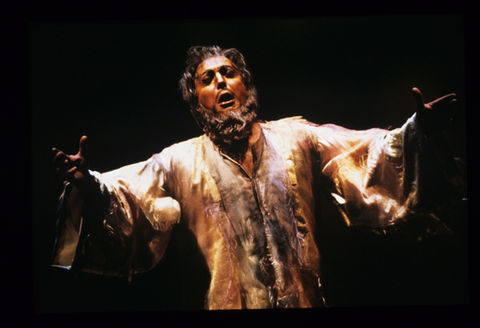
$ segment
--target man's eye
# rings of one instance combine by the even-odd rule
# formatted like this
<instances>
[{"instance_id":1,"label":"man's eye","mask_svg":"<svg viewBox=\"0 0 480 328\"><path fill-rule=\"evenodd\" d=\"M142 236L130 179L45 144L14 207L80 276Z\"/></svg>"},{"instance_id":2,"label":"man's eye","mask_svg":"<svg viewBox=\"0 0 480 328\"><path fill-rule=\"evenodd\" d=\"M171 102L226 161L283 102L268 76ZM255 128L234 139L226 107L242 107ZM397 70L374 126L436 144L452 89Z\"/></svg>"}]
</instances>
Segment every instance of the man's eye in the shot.
<instances>
[{"instance_id":1,"label":"man's eye","mask_svg":"<svg viewBox=\"0 0 480 328\"><path fill-rule=\"evenodd\" d=\"M220 69L220 73L224 76L230 78L235 76L235 70L229 67L223 67Z\"/></svg>"},{"instance_id":2,"label":"man's eye","mask_svg":"<svg viewBox=\"0 0 480 328\"><path fill-rule=\"evenodd\" d=\"M204 84L207 85L211 83L212 79L213 78L208 76L204 78L200 81Z\"/></svg>"}]
</instances>

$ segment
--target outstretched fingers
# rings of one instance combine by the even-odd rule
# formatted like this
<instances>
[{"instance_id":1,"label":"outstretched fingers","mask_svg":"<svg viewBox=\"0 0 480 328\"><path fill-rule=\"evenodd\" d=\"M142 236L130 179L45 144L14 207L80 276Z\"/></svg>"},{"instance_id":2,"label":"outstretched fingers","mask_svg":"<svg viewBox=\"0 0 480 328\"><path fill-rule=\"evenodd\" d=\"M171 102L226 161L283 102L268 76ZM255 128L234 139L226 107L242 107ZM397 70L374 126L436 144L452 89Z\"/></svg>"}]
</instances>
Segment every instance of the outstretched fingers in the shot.
<instances>
[{"instance_id":1,"label":"outstretched fingers","mask_svg":"<svg viewBox=\"0 0 480 328\"><path fill-rule=\"evenodd\" d=\"M433 106L440 103L448 104L452 104L456 102L456 95L455 93L451 93L451 94L446 95L435 100L429 103L428 105Z\"/></svg>"},{"instance_id":2,"label":"outstretched fingers","mask_svg":"<svg viewBox=\"0 0 480 328\"><path fill-rule=\"evenodd\" d=\"M88 155L88 137L84 135L84 136L81 137L79 143L79 151L77 155L86 159Z\"/></svg>"},{"instance_id":3,"label":"outstretched fingers","mask_svg":"<svg viewBox=\"0 0 480 328\"><path fill-rule=\"evenodd\" d=\"M87 159L88 144L88 140L87 136L81 136L79 143L79 149L76 155L68 155L56 148L51 148L54 155L53 161L57 172L65 177L68 181L72 181L76 179L81 179L84 175L85 170L88 169L86 161Z\"/></svg>"},{"instance_id":4,"label":"outstretched fingers","mask_svg":"<svg viewBox=\"0 0 480 328\"><path fill-rule=\"evenodd\" d=\"M456 113L456 93L451 93L446 95L426 104L425 103L421 91L415 87L412 91L416 101L416 109L419 121L425 133L431 134L440 132L450 126L454 120Z\"/></svg>"},{"instance_id":5,"label":"outstretched fingers","mask_svg":"<svg viewBox=\"0 0 480 328\"><path fill-rule=\"evenodd\" d=\"M416 101L416 111L419 112L423 111L425 108L425 104L423 98L423 96L421 92L418 88L414 87L412 90L414 96Z\"/></svg>"},{"instance_id":6,"label":"outstretched fingers","mask_svg":"<svg viewBox=\"0 0 480 328\"><path fill-rule=\"evenodd\" d=\"M64 153L56 148L52 148L52 152L54 153L54 157L53 161L57 171L59 171L67 166L69 162L71 162L70 158Z\"/></svg>"},{"instance_id":7,"label":"outstretched fingers","mask_svg":"<svg viewBox=\"0 0 480 328\"><path fill-rule=\"evenodd\" d=\"M422 93L421 92L418 88L414 87L412 91L416 100L417 111L421 111L425 109L432 109L432 107L438 104L452 104L456 103L456 95L455 93L451 93L446 95L426 104L425 104Z\"/></svg>"}]
</instances>

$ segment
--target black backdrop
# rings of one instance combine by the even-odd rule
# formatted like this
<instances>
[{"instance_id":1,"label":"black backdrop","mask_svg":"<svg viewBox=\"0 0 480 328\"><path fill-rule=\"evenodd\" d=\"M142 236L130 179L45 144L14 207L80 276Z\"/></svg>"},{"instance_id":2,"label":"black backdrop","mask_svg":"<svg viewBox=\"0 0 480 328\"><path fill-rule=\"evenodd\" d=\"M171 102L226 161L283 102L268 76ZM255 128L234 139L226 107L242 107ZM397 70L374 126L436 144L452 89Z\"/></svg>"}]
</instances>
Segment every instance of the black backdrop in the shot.
<instances>
[{"instance_id":1,"label":"black backdrop","mask_svg":"<svg viewBox=\"0 0 480 328\"><path fill-rule=\"evenodd\" d=\"M62 189L62 182L55 176L52 164L51 147L57 147L68 153L76 153L80 136L84 134L90 137L91 169L105 171L145 159L173 143L199 135L200 131L191 117L178 89L178 81L185 65L186 51L192 45L217 45L237 48L245 55L259 93L260 118L270 120L299 115L317 123L334 123L354 129L399 127L416 111L411 89L415 86L422 90L425 100L429 101L454 91L459 99L459 119L450 136L457 156L465 157L465 81L463 15L438 14L434 15L335 16L294 19L271 18L190 20L167 20L34 22L29 24L29 49L30 105L34 249L35 312L54 312L146 310L197 308L201 302L206 278L203 273L193 274L201 287L197 292L194 282L187 286L181 285L182 265L191 269L196 265L179 263L174 252L168 253L165 262L151 272L134 278L130 283L124 280L62 271L48 266L54 239L57 201ZM407 288L400 282L395 294L381 296L382 305L454 304L467 302L466 262L460 262L460 269L454 271L454 285L441 292L434 285L421 291L402 294L401 290ZM362 297L349 295L343 288L333 304L339 306L377 305L375 295ZM367 278L360 280L361 273L351 273L349 280L368 285ZM452 257L464 256L466 250L462 247L458 253L446 254ZM415 264L423 261L417 257ZM458 263L450 260L449 265Z\"/></svg>"}]
</instances>

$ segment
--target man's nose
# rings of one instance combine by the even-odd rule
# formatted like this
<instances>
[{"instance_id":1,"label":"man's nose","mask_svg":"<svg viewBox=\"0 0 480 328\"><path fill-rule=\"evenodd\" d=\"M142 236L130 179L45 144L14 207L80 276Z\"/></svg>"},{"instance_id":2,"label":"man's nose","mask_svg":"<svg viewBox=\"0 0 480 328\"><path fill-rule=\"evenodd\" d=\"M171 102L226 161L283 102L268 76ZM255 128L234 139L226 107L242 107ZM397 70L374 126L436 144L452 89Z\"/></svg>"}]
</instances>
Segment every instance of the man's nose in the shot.
<instances>
[{"instance_id":1,"label":"man's nose","mask_svg":"<svg viewBox=\"0 0 480 328\"><path fill-rule=\"evenodd\" d=\"M222 89L226 87L226 81L224 76L218 72L216 74L217 89Z\"/></svg>"}]
</instances>

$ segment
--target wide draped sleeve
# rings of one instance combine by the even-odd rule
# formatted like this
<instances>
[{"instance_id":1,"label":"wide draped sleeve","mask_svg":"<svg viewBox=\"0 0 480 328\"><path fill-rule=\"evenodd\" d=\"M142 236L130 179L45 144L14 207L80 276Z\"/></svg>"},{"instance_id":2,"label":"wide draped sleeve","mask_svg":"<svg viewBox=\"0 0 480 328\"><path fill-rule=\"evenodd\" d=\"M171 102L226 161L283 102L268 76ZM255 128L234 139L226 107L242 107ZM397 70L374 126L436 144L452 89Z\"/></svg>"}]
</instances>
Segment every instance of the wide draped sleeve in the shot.
<instances>
[{"instance_id":1,"label":"wide draped sleeve","mask_svg":"<svg viewBox=\"0 0 480 328\"><path fill-rule=\"evenodd\" d=\"M348 226L365 226L377 228L392 226L420 213L427 215L438 206L454 199L456 195L437 160L414 115L402 127L393 130L375 129L356 131L330 124L320 125L308 124L311 141L318 157L318 162L321 173L330 183L330 194L340 210Z\"/></svg>"},{"instance_id":2,"label":"wide draped sleeve","mask_svg":"<svg viewBox=\"0 0 480 328\"><path fill-rule=\"evenodd\" d=\"M126 166L103 174L91 171L96 183L95 190L84 197L80 195L77 189L67 184L60 200L58 223L58 232L52 265L67 268L77 267L83 271L109 275L127 275L148 270L155 266L164 254L173 226L180 218L180 207L178 202L167 194L164 188L168 175L164 166L157 158L153 157L146 161Z\"/></svg>"}]
</instances>

